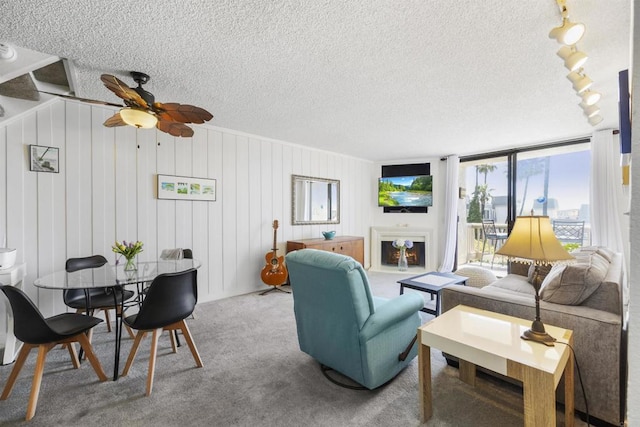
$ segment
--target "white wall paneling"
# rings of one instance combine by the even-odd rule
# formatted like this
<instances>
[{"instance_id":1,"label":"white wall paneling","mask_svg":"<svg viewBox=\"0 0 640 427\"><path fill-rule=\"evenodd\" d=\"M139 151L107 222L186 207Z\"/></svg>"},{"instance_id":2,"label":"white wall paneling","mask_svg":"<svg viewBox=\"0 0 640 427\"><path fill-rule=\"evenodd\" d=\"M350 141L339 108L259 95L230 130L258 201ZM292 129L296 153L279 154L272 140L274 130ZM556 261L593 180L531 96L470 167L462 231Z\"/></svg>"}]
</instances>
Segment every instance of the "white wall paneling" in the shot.
<instances>
[{"instance_id":1,"label":"white wall paneling","mask_svg":"<svg viewBox=\"0 0 640 427\"><path fill-rule=\"evenodd\" d=\"M46 316L66 310L60 292L37 290L32 283L37 277L63 268L66 258L103 253L111 263L117 259L110 249L115 240L142 240L146 248L139 256L141 261L155 259L163 248L190 247L203 264L198 273L200 301L212 300L264 289L260 276L265 254L272 248L274 218L279 221L278 238L279 255L284 255L285 240L320 237L322 230L335 229L338 234L368 236L371 202L375 199L370 180L375 174L371 162L306 148L297 145L214 127L195 127L194 138L177 138L155 130L137 130L131 127L106 128L101 124L114 113L111 108L58 100L4 123L0 128L0 163L6 172L0 175L0 239L7 235L7 246L18 248L18 262L26 262L28 271L24 289L37 303ZM341 183L341 223L336 225L291 226L291 173L339 179ZM156 200L156 176L162 174L211 178L217 180L217 198L216 202ZM59 147L60 173L37 173L29 171L27 147L31 144Z\"/></svg>"}]
</instances>

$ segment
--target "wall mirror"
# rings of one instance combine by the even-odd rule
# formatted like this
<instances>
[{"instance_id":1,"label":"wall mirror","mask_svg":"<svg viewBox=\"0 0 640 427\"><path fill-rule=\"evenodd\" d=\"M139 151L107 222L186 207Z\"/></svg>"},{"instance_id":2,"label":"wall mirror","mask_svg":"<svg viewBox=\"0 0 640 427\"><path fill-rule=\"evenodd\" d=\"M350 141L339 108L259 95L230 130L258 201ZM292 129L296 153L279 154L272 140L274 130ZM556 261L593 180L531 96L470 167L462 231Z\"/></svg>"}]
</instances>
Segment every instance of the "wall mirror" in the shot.
<instances>
[{"instance_id":1,"label":"wall mirror","mask_svg":"<svg viewBox=\"0 0 640 427\"><path fill-rule=\"evenodd\" d=\"M340 181L329 179L295 175L292 175L292 225L317 224L336 224L340 222Z\"/></svg>"}]
</instances>

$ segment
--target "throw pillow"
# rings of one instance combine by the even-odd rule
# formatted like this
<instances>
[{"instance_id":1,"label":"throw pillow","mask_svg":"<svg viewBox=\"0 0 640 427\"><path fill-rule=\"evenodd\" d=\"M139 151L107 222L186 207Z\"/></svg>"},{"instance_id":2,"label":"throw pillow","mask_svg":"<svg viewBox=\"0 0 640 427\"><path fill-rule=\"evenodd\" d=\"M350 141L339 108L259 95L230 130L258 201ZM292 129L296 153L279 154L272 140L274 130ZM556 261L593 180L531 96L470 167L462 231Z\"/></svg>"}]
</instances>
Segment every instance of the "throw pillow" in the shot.
<instances>
[{"instance_id":1,"label":"throw pillow","mask_svg":"<svg viewBox=\"0 0 640 427\"><path fill-rule=\"evenodd\" d=\"M541 288L541 299L544 301L567 305L579 305L596 291L605 277L608 266L606 260L599 255L586 257L578 257L576 264L554 266L543 282Z\"/></svg>"}]
</instances>

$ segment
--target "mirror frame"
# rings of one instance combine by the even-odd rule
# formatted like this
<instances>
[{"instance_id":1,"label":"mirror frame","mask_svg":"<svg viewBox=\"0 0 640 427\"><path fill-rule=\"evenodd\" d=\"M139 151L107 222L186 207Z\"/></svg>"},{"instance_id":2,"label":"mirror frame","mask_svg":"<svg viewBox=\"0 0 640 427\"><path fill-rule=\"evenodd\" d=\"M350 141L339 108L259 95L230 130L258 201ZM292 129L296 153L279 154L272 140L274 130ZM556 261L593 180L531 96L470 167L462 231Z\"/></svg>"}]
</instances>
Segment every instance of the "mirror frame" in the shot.
<instances>
[{"instance_id":1,"label":"mirror frame","mask_svg":"<svg viewBox=\"0 0 640 427\"><path fill-rule=\"evenodd\" d=\"M292 225L301 225L324 224L340 224L340 180L315 177L306 176L293 174L291 181L292 206L291 215ZM296 219L296 205L297 207L296 198L297 197L296 190L296 181L309 181L322 182L337 185L337 200L335 201L337 204L337 214L335 220L318 220L320 221L308 220L310 221Z\"/></svg>"}]
</instances>

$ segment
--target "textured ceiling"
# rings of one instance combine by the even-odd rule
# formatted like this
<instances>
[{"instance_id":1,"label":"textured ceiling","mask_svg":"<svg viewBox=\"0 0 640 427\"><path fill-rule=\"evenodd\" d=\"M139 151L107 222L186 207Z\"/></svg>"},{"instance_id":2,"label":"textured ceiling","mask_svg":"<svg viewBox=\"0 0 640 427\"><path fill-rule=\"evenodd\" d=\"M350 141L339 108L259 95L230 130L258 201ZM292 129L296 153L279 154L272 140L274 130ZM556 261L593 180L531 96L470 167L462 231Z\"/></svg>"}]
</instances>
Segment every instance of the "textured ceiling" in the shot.
<instances>
[{"instance_id":1,"label":"textured ceiling","mask_svg":"<svg viewBox=\"0 0 640 427\"><path fill-rule=\"evenodd\" d=\"M561 16L555 0L496 1L388 0L311 1L257 0L158 0L150 1L100 0L0 0L0 41L72 60L76 66L76 96L114 102L120 101L98 80L101 73L115 74L133 87L127 71L138 70L152 75L146 87L161 102L179 102L201 106L215 115L210 124L368 159L381 160L474 153L585 136L594 131L582 113L561 59L555 54L560 46L547 36L550 29L560 24ZM571 20L585 23L587 31L578 47L590 56L584 70L595 82L593 89L604 94L600 104L604 121L596 128L617 128L618 71L629 67L630 0L567 0Z\"/></svg>"}]
</instances>

